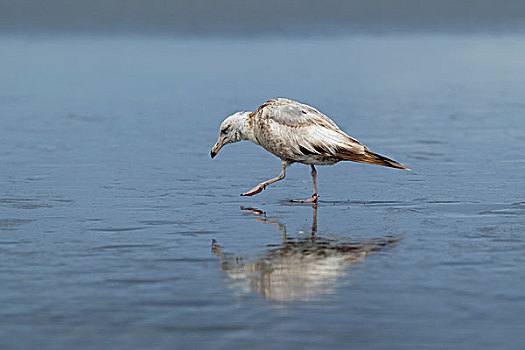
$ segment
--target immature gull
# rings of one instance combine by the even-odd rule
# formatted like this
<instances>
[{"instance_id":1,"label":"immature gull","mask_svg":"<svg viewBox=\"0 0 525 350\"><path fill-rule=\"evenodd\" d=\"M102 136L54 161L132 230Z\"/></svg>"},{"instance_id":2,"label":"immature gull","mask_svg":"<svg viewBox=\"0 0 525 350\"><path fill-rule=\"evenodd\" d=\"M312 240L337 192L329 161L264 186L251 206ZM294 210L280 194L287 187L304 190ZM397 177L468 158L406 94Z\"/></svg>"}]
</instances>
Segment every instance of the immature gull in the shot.
<instances>
[{"instance_id":1,"label":"immature gull","mask_svg":"<svg viewBox=\"0 0 525 350\"><path fill-rule=\"evenodd\" d=\"M221 125L219 138L210 153L213 159L224 145L245 140L249 140L261 146L282 160L282 172L276 177L261 183L240 196L252 196L262 191L270 184L285 178L285 168L296 162L310 165L313 185L313 194L311 198L302 200L291 200L295 202L316 203L318 198L315 165L331 165L341 161L350 161L373 164L406 170L410 170L393 160L372 152L364 145L341 130L333 121L313 107L284 98L277 98L265 102L253 112L238 112L226 118Z\"/></svg>"}]
</instances>

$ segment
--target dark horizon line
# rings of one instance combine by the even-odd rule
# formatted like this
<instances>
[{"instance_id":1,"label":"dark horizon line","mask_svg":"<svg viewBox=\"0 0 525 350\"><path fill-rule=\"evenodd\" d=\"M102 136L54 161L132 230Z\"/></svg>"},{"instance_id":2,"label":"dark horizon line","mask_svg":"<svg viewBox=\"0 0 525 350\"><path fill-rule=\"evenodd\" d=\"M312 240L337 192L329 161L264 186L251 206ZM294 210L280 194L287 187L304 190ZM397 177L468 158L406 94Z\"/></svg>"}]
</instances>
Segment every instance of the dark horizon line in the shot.
<instances>
[{"instance_id":1,"label":"dark horizon line","mask_svg":"<svg viewBox=\"0 0 525 350\"><path fill-rule=\"evenodd\" d=\"M73 26L12 26L0 25L0 35L27 35L31 36L62 35L80 35L105 36L109 35L124 36L130 35L135 36L204 37L236 37L240 38L261 37L311 37L361 35L429 34L454 34L459 35L478 34L499 35L525 33L525 23L519 22L480 25L451 23L427 24L423 25L417 24L384 23L350 24L341 24L313 23L306 27L302 24L297 23L286 26L268 28L255 26L250 28L218 25L196 28L190 28L186 26L163 26L133 25L83 26L79 25Z\"/></svg>"}]
</instances>

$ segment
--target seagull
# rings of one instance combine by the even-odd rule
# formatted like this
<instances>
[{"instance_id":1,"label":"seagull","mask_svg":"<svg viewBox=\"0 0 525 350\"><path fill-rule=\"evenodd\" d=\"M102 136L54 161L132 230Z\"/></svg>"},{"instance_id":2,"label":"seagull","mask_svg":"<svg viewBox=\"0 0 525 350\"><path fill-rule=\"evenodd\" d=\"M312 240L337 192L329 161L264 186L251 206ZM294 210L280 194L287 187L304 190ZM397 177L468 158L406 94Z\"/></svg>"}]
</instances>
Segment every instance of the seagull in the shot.
<instances>
[{"instance_id":1,"label":"seagull","mask_svg":"<svg viewBox=\"0 0 525 350\"><path fill-rule=\"evenodd\" d=\"M373 164L411 171L394 160L372 152L364 145L341 130L331 119L311 106L284 98L275 98L264 103L253 112L238 112L226 118L221 124L219 138L211 151L212 160L224 145L244 140L248 140L260 146L281 159L281 173L276 177L259 184L252 189L241 194L241 196L252 196L259 193L269 185L285 178L285 171L287 167L294 163L310 164L313 187L313 194L311 198L292 200L292 202L311 203L317 203L319 196L317 190L316 177L317 173L315 165L332 165L340 161L350 161Z\"/></svg>"}]
</instances>

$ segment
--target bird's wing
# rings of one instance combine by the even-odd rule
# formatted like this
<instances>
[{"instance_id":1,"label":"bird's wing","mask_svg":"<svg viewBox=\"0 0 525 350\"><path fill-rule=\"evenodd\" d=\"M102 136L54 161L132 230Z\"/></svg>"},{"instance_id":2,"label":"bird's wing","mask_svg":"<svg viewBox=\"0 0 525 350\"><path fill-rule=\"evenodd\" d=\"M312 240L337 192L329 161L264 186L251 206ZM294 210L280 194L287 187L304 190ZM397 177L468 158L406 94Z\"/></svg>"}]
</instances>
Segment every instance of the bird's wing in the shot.
<instances>
[{"instance_id":1,"label":"bird's wing","mask_svg":"<svg viewBox=\"0 0 525 350\"><path fill-rule=\"evenodd\" d=\"M316 109L312 107L298 102L283 98L277 98L268 101L259 107L255 113L261 112L264 116L273 120L278 123L291 127L299 127L311 125L320 125L330 129L339 130L339 127L329 118Z\"/></svg>"},{"instance_id":2,"label":"bird's wing","mask_svg":"<svg viewBox=\"0 0 525 350\"><path fill-rule=\"evenodd\" d=\"M280 140L280 145L285 145L297 154L311 155L330 156L336 157L342 152L350 152L356 154L364 154L366 147L358 141L346 134L329 118L314 108L294 101L280 98L269 101L259 107L254 113L255 117L259 119L265 126L275 139Z\"/></svg>"}]
</instances>

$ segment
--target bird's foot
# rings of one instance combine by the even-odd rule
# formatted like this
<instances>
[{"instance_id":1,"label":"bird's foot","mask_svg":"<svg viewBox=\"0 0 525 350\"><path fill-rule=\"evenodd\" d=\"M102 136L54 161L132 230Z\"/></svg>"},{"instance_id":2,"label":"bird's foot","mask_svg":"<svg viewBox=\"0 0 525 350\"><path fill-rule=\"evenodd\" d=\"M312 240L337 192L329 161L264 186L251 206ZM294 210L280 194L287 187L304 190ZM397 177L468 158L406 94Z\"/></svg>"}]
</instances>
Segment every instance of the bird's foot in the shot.
<instances>
[{"instance_id":1,"label":"bird's foot","mask_svg":"<svg viewBox=\"0 0 525 350\"><path fill-rule=\"evenodd\" d=\"M290 200L290 202L299 203L317 203L318 199L318 195L317 194L313 194L311 198L305 199L296 199Z\"/></svg>"},{"instance_id":2,"label":"bird's foot","mask_svg":"<svg viewBox=\"0 0 525 350\"><path fill-rule=\"evenodd\" d=\"M246 192L241 194L241 196L252 196L259 193L263 190L264 190L266 186L263 186L259 185Z\"/></svg>"}]
</instances>

